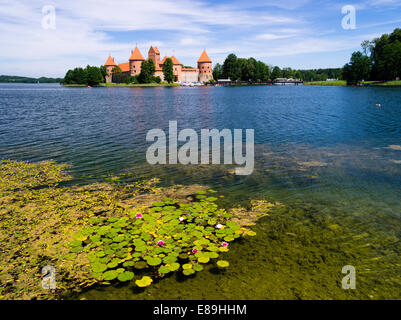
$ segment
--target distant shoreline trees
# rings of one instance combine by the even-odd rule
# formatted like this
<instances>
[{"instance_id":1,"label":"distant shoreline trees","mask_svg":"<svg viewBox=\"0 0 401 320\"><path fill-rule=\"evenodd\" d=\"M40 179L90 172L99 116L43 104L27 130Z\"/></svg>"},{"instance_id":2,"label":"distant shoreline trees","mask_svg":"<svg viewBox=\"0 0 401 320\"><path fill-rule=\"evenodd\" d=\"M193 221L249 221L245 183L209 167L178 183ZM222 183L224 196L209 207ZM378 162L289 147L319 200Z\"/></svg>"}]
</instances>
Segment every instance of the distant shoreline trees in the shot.
<instances>
[{"instance_id":1,"label":"distant shoreline trees","mask_svg":"<svg viewBox=\"0 0 401 320\"><path fill-rule=\"evenodd\" d=\"M324 81L329 78L333 79L337 79L341 78L341 68L314 69L312 70L296 70L289 68L285 68L281 69L277 66L271 66L264 63L253 58L246 59L244 58L239 58L234 54L229 54L222 65L218 63L213 67L213 75L214 79L225 79L229 78L234 81L264 82L280 78L289 78L300 79L306 81Z\"/></svg>"},{"instance_id":2,"label":"distant shoreline trees","mask_svg":"<svg viewBox=\"0 0 401 320\"><path fill-rule=\"evenodd\" d=\"M2 75L0 75L0 83L50 83L59 83L64 79L60 78L49 78L45 77L35 78L16 76Z\"/></svg>"}]
</instances>

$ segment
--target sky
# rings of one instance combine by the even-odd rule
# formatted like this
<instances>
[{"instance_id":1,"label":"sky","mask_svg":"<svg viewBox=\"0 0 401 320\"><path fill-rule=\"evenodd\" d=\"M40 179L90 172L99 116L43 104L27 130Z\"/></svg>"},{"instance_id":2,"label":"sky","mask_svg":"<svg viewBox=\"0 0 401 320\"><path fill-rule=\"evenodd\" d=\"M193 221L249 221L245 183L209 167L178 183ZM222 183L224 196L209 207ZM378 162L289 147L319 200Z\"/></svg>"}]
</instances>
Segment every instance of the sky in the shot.
<instances>
[{"instance_id":1,"label":"sky","mask_svg":"<svg viewBox=\"0 0 401 320\"><path fill-rule=\"evenodd\" d=\"M80 66L104 64L109 54L119 63L127 62L131 52L137 44L145 58L151 45L158 46L162 57L174 55L184 65L196 67L196 63L204 48L214 63L222 63L228 54L232 53L245 58L253 57L270 65L300 69L342 67L349 59L352 52L360 49L360 43L364 40L370 40L401 26L401 0L333 1L283 0L135 0L0 0L0 74L5 75L63 77L68 69ZM352 5L355 9L356 23L354 29L343 29L342 22L344 15L341 8L345 5ZM46 5L54 9L55 15L49 14Z\"/></svg>"}]
</instances>

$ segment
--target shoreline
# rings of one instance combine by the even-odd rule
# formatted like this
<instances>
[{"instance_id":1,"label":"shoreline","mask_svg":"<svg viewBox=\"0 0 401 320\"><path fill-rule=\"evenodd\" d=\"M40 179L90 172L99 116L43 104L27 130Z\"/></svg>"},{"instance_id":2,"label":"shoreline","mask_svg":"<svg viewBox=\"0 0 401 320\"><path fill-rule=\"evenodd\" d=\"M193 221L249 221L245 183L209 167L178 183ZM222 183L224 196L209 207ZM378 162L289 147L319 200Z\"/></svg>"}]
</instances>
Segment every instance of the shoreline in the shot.
<instances>
[{"instance_id":1,"label":"shoreline","mask_svg":"<svg viewBox=\"0 0 401 320\"><path fill-rule=\"evenodd\" d=\"M345 87L347 86L346 81L342 80L337 80L339 81L320 81L304 82L303 85L308 86L341 86ZM401 86L401 80L396 80L398 81L377 82L379 81L366 81L360 83L363 84L359 86L369 86L380 87Z\"/></svg>"}]
</instances>

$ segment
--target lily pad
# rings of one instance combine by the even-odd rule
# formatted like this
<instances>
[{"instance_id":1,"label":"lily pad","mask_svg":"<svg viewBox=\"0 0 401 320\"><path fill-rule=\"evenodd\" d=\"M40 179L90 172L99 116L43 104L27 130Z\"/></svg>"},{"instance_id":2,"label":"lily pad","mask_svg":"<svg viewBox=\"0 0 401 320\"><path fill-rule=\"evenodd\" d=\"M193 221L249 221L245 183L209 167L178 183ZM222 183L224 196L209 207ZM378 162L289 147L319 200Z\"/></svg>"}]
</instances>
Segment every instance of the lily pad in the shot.
<instances>
[{"instance_id":1,"label":"lily pad","mask_svg":"<svg viewBox=\"0 0 401 320\"><path fill-rule=\"evenodd\" d=\"M114 279L117 278L118 274L116 270L110 270L105 272L104 271L103 276L104 280L109 281Z\"/></svg>"},{"instance_id":2,"label":"lily pad","mask_svg":"<svg viewBox=\"0 0 401 320\"><path fill-rule=\"evenodd\" d=\"M184 271L183 269L183 274L187 276L190 275L194 274L196 272L192 269L185 269Z\"/></svg>"},{"instance_id":3,"label":"lily pad","mask_svg":"<svg viewBox=\"0 0 401 320\"><path fill-rule=\"evenodd\" d=\"M136 285L139 287L146 287L150 285L153 281L153 279L148 276L144 276L142 279L138 280L135 281Z\"/></svg>"},{"instance_id":4,"label":"lily pad","mask_svg":"<svg viewBox=\"0 0 401 320\"><path fill-rule=\"evenodd\" d=\"M129 271L127 271L120 273L118 276L118 280L123 282L132 280L134 276L134 273Z\"/></svg>"},{"instance_id":5,"label":"lily pad","mask_svg":"<svg viewBox=\"0 0 401 320\"><path fill-rule=\"evenodd\" d=\"M208 263L210 260L210 258L206 256L202 256L198 258L198 262L201 263Z\"/></svg>"},{"instance_id":6,"label":"lily pad","mask_svg":"<svg viewBox=\"0 0 401 320\"><path fill-rule=\"evenodd\" d=\"M134 268L139 269L143 269L147 267L147 263L144 261L139 261L134 264Z\"/></svg>"},{"instance_id":7,"label":"lily pad","mask_svg":"<svg viewBox=\"0 0 401 320\"><path fill-rule=\"evenodd\" d=\"M217 266L220 268L227 268L229 266L229 262L224 260L221 260L217 261Z\"/></svg>"},{"instance_id":8,"label":"lily pad","mask_svg":"<svg viewBox=\"0 0 401 320\"><path fill-rule=\"evenodd\" d=\"M154 258L149 258L147 259L147 263L151 266L156 266L160 264L161 264L162 260L160 258L156 257Z\"/></svg>"}]
</instances>

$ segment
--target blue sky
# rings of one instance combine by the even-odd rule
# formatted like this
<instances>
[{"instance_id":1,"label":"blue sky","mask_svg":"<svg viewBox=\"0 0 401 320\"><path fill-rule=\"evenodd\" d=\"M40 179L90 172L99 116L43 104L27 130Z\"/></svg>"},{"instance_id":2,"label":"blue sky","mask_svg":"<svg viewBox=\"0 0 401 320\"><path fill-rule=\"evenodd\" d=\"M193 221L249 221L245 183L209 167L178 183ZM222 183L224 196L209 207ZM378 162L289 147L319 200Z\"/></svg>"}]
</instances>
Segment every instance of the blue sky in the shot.
<instances>
[{"instance_id":1,"label":"blue sky","mask_svg":"<svg viewBox=\"0 0 401 320\"><path fill-rule=\"evenodd\" d=\"M47 0L0 0L0 74L35 76L64 76L66 70L75 66L102 65L110 54L120 63L128 61L131 51L137 43L145 58L150 45L158 46L162 56L175 55L183 65L195 66L204 47L214 63L222 62L230 52L240 57L253 57L269 64L300 69L335 67L341 67L348 61L351 53L360 48L360 43L366 39L371 39L401 26L401 0L330 1L288 0L256 0L252 1L236 0L197 0L193 1L181 0L71 0L67 1ZM341 23L344 16L340 9L345 5L353 5L356 9L356 30L343 30ZM56 11L56 29L42 29L42 9L44 5L53 5Z\"/></svg>"}]
</instances>

